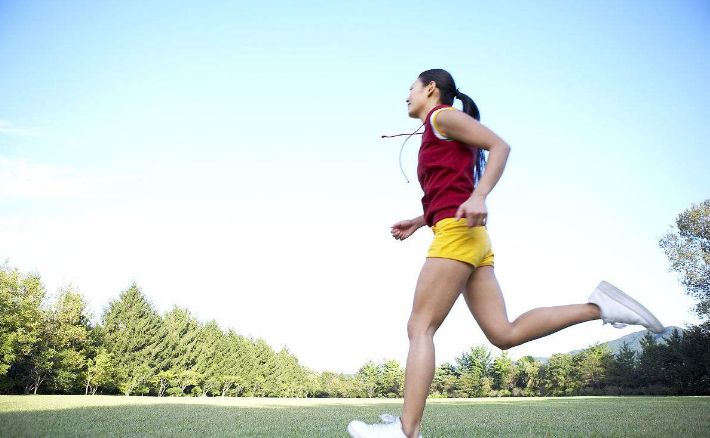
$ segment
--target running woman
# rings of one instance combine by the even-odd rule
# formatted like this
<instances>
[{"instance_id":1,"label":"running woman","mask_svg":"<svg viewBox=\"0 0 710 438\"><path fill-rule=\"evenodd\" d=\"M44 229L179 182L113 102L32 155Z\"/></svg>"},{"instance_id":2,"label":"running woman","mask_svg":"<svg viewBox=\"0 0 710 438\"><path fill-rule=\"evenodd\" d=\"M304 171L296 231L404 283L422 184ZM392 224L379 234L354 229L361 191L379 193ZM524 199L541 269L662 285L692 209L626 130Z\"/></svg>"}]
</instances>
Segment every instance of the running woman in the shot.
<instances>
[{"instance_id":1,"label":"running woman","mask_svg":"<svg viewBox=\"0 0 710 438\"><path fill-rule=\"evenodd\" d=\"M407 325L409 349L406 365L403 409L400 417L385 414L381 416L383 423L370 425L360 421L353 421L346 427L351 436L357 438L380 437L419 437L424 408L435 370L435 352L433 336L443 322L459 295L463 293L467 306L489 341L498 348L505 350L583 322L599 319L619 329L628 324L639 324L657 333L665 330L659 320L638 302L609 283L602 281L592 292L587 303L537 308L522 314L512 322L508 320L504 299L494 272L494 256L486 227L487 215L486 199L502 175L511 148L507 143L480 122L479 110L472 99L458 90L451 75L446 70L435 69L422 72L411 86L407 101L409 117L420 119L424 126L417 171L419 181L423 190L423 215L396 223L390 228L393 239L404 240L425 225L432 229L434 236L416 285L411 314ZM463 111L453 108L454 97L462 101ZM488 163L484 163L483 149L488 151Z\"/></svg>"}]
</instances>

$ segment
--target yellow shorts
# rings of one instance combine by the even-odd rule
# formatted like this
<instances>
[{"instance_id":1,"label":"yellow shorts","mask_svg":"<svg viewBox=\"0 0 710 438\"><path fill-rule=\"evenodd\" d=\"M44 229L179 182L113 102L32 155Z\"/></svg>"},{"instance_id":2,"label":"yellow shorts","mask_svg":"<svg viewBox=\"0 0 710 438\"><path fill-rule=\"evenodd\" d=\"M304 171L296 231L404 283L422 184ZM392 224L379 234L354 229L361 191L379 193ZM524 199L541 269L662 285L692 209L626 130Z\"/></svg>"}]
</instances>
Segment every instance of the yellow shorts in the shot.
<instances>
[{"instance_id":1,"label":"yellow shorts","mask_svg":"<svg viewBox=\"0 0 710 438\"><path fill-rule=\"evenodd\" d=\"M492 251L490 239L485 226L469 228L465 217L458 220L451 218L445 218L440 220L430 228L434 233L434 239L427 253L427 257L447 258L464 262L476 267L485 266L494 266L494 255Z\"/></svg>"}]
</instances>

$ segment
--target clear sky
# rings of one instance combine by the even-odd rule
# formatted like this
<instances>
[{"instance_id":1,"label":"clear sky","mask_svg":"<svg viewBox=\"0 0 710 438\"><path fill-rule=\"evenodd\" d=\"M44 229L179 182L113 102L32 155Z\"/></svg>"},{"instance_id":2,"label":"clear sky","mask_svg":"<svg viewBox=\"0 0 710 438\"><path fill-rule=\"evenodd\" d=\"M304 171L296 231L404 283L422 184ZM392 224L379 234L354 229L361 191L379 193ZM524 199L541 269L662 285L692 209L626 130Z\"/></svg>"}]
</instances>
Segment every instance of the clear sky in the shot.
<instances>
[{"instance_id":1,"label":"clear sky","mask_svg":"<svg viewBox=\"0 0 710 438\"><path fill-rule=\"evenodd\" d=\"M401 139L383 140L379 135L411 131L420 124L406 115L408 88L422 70L443 67L452 73L460 89L478 102L483 122L511 145L512 152L503 177L488 199L489 229L496 254L496 268L511 319L534 307L583 302L601 278L617 284L650 308L666 326L697 322L657 242L684 208L710 197L710 6L707 1L469 2L192 2L31 2L0 0L0 259L24 271L39 271L50 294L72 282L86 297L95 318L135 280L160 312L183 305L201 320L216 319L222 327L267 340L276 349L286 346L308 367L354 373L366 360L398 359L403 365L408 347L406 329L415 282L433 233L426 227L401 243L388 234L392 223L421 214L421 190L415 178L418 139L411 139L404 152L404 167L412 182L406 185L397 160ZM513 357L563 352L639 330L638 326L618 330L595 320L509 350ZM435 338L438 363L451 360L472 345L487 342L461 299Z\"/></svg>"}]
</instances>

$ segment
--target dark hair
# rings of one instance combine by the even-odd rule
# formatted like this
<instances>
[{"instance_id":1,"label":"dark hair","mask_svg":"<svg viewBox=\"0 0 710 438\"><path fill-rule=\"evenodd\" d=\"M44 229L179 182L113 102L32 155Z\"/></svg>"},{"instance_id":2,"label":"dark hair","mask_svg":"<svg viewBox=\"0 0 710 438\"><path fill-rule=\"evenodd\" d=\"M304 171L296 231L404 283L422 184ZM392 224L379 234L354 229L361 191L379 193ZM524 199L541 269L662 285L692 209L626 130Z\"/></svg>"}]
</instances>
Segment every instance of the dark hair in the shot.
<instances>
[{"instance_id":1,"label":"dark hair","mask_svg":"<svg viewBox=\"0 0 710 438\"><path fill-rule=\"evenodd\" d=\"M439 90L441 103L452 106L455 98L461 99L463 106L463 111L480 122L480 112L474 101L467 95L459 91L456 86L453 78L450 73L442 69L430 69L421 73L418 78L423 85L426 85L433 81ZM473 170L474 184L478 183L485 167L486 159L483 149L476 148L474 160L474 168Z\"/></svg>"}]
</instances>

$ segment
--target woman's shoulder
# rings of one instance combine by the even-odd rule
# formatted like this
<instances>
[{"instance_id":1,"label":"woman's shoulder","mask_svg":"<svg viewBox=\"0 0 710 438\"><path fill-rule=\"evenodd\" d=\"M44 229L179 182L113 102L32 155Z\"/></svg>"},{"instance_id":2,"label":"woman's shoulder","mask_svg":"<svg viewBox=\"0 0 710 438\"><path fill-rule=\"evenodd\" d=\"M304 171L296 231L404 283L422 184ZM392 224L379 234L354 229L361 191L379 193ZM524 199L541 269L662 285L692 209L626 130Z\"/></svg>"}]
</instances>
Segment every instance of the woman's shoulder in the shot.
<instances>
[{"instance_id":1,"label":"woman's shoulder","mask_svg":"<svg viewBox=\"0 0 710 438\"><path fill-rule=\"evenodd\" d=\"M434 108L431 113L429 118L433 133L438 138L442 140L451 140L446 134L440 125L437 121L437 119L441 113L448 111L459 111L459 110L449 105L440 105Z\"/></svg>"}]
</instances>

